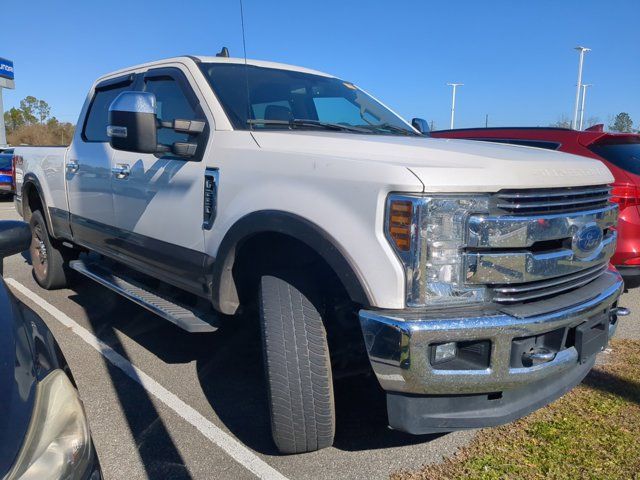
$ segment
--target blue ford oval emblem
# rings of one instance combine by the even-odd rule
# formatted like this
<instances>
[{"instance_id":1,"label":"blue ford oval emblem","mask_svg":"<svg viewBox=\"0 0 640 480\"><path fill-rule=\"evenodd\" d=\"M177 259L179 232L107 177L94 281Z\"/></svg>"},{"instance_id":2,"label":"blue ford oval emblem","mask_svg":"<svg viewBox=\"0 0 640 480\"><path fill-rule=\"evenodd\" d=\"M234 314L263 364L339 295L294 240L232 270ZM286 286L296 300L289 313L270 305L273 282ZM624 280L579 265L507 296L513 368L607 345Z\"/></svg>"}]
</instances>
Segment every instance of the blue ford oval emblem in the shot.
<instances>
[{"instance_id":1,"label":"blue ford oval emblem","mask_svg":"<svg viewBox=\"0 0 640 480\"><path fill-rule=\"evenodd\" d=\"M603 237L602 229L596 223L589 223L578 230L574 235L572 241L574 253L579 256L586 256L592 252L601 244Z\"/></svg>"}]
</instances>

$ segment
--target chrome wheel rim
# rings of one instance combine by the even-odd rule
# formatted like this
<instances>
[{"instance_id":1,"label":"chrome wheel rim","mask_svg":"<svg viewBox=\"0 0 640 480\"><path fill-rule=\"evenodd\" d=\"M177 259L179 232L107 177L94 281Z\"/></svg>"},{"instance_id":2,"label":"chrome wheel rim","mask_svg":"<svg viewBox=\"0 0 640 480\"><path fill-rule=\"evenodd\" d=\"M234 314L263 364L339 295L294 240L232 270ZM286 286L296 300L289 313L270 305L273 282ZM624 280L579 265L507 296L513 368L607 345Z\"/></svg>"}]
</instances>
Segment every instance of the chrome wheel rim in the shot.
<instances>
[{"instance_id":1,"label":"chrome wheel rim","mask_svg":"<svg viewBox=\"0 0 640 480\"><path fill-rule=\"evenodd\" d=\"M48 256L47 247L45 242L43 229L41 225L38 224L34 226L32 233L32 241L30 249L31 259L33 268L36 275L40 280L46 278L48 267Z\"/></svg>"}]
</instances>

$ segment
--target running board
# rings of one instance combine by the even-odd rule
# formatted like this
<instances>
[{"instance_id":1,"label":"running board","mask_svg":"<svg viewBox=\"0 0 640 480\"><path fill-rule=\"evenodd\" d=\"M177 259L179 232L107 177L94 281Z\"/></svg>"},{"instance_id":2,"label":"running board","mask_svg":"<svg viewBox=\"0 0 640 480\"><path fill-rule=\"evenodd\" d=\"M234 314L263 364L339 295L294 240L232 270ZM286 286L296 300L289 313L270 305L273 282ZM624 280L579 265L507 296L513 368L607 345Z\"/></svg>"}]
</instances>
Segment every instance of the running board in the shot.
<instances>
[{"instance_id":1,"label":"running board","mask_svg":"<svg viewBox=\"0 0 640 480\"><path fill-rule=\"evenodd\" d=\"M86 262L82 260L70 261L70 268L90 278L163 318L173 323L186 331L194 333L212 332L217 330L217 318L213 312L203 312L153 292L141 282L122 273L116 273L107 266L96 262Z\"/></svg>"}]
</instances>

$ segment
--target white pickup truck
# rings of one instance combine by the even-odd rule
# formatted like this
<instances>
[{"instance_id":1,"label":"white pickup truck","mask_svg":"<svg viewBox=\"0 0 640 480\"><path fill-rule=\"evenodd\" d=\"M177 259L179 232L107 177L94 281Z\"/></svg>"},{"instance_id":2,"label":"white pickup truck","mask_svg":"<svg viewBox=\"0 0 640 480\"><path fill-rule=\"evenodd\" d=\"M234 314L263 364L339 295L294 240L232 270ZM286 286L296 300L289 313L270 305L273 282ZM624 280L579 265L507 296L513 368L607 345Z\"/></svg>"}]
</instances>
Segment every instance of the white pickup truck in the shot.
<instances>
[{"instance_id":1,"label":"white pickup truck","mask_svg":"<svg viewBox=\"0 0 640 480\"><path fill-rule=\"evenodd\" d=\"M191 56L158 61L121 70L99 78L90 89L70 148L16 147L16 208L33 229L31 256L35 278L44 289L64 288L70 268L90 277L190 332L209 332L224 322L240 321L253 305L260 316L273 438L281 453L308 452L332 445L335 428L333 374L362 357L386 392L389 426L415 435L489 426L512 421L557 398L582 380L615 330L623 281L607 263L615 248L617 208L609 199L610 172L601 162L541 149L428 138L417 118L411 124L352 83L309 69L259 61Z\"/></svg>"}]
</instances>

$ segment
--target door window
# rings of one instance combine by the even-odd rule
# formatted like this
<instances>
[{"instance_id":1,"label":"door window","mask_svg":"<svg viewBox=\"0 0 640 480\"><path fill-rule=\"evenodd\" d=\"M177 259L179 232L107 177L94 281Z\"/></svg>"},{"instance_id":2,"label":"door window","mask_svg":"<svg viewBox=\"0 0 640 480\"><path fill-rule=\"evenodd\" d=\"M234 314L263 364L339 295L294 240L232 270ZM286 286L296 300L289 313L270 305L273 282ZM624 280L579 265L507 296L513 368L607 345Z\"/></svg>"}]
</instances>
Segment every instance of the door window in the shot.
<instances>
[{"instance_id":1,"label":"door window","mask_svg":"<svg viewBox=\"0 0 640 480\"><path fill-rule=\"evenodd\" d=\"M176 80L170 77L148 78L145 83L145 91L150 92L155 94L157 103L157 115L158 119L164 122L171 122L176 119L196 120L196 112ZM162 128L158 130L158 143L165 145L171 145L176 142L185 142L189 141L189 134L176 132L170 128Z\"/></svg>"}]
</instances>

